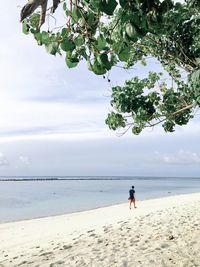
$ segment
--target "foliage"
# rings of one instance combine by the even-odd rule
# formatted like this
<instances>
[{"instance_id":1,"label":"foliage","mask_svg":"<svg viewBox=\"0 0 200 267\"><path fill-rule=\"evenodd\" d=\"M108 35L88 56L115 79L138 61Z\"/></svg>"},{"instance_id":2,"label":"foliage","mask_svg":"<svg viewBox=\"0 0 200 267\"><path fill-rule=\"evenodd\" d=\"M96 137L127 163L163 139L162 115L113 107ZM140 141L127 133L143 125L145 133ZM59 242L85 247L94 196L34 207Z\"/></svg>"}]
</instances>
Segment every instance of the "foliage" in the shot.
<instances>
[{"instance_id":1,"label":"foliage","mask_svg":"<svg viewBox=\"0 0 200 267\"><path fill-rule=\"evenodd\" d=\"M200 7L199 0L187 0L183 3L176 3L171 0L79 0L70 0L69 4L65 0L62 7L65 15L65 26L46 31L37 31L41 16L35 12L27 19L23 21L23 30L24 34L32 33L38 44L46 47L47 52L53 55L60 54L65 55L66 65L70 68L76 67L81 60L87 60L89 70L98 75L104 75L115 65L122 63L125 69L129 69L138 62L144 64L148 63L147 57L152 57L157 59L171 78L172 82L171 86L162 81L162 73L150 72L147 78L141 79L137 77L125 82L124 86L116 86L112 88L111 103L113 110L106 119L106 123L113 131L123 127L125 131L131 128L133 133L137 135L145 128L161 123L166 132L173 132L175 125L185 125L193 116L194 109L200 105ZM182 73L187 74L187 79L183 80Z\"/></svg>"}]
</instances>

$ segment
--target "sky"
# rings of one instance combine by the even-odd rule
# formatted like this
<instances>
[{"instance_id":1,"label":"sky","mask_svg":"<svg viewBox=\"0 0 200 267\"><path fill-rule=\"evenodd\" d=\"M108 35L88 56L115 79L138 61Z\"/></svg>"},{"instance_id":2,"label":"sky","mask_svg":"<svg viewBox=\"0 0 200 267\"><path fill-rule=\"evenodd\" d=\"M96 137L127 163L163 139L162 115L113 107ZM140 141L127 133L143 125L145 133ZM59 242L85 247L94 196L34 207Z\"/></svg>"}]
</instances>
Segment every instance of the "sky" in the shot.
<instances>
[{"instance_id":1,"label":"sky","mask_svg":"<svg viewBox=\"0 0 200 267\"><path fill-rule=\"evenodd\" d=\"M0 44L0 176L34 176L43 175L74 176L78 175L139 176L200 176L200 147L199 143L200 129L198 117L186 126L177 128L176 132L167 134L159 127L145 131L140 136L135 136L129 133L120 137L114 132L109 130L105 123L105 119L111 108L109 104L112 85L123 84L123 81L137 75L145 76L149 70L160 69L154 61L147 67L138 66L129 72L119 68L113 68L109 75L110 83L105 79L90 72L87 68L86 64L82 63L76 69L68 69L65 65L63 57L59 56L54 57L46 53L44 47L39 47L31 37L22 34L19 18L20 9L25 4L25 0L7 0L1 5L0 16L1 27L0 32L1 39Z\"/></svg>"}]
</instances>

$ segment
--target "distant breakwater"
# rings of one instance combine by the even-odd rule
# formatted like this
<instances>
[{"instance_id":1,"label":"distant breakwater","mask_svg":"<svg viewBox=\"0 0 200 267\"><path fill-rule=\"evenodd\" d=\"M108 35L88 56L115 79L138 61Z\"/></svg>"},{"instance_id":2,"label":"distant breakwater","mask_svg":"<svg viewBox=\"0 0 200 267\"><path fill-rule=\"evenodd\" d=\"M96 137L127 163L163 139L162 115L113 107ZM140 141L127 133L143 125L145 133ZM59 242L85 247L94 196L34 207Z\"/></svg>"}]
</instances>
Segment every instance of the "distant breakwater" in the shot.
<instances>
[{"instance_id":1,"label":"distant breakwater","mask_svg":"<svg viewBox=\"0 0 200 267\"><path fill-rule=\"evenodd\" d=\"M7 178L1 179L0 177L0 182L12 182L19 181L21 182L26 181L30 182L28 181L85 181L92 181L99 180L97 181L106 180L133 180L130 178Z\"/></svg>"}]
</instances>

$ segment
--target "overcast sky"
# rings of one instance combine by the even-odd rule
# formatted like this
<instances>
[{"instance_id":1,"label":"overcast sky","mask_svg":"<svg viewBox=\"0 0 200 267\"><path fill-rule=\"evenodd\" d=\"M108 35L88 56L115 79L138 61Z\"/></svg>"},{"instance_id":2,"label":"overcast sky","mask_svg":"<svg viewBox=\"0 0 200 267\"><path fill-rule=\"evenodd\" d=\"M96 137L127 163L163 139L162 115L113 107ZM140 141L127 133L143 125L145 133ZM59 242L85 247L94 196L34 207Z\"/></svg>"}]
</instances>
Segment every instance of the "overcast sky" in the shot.
<instances>
[{"instance_id":1,"label":"overcast sky","mask_svg":"<svg viewBox=\"0 0 200 267\"><path fill-rule=\"evenodd\" d=\"M174 134L165 134L160 127L145 132L138 136L127 134L119 138L116 133L109 130L104 122L110 108L109 103L112 85L122 84L124 80L140 74L144 77L149 69L158 69L158 65L152 62L147 68L138 66L135 70L127 72L118 68L113 69L110 74L110 85L106 80L88 71L86 65L82 63L79 67L72 70L66 68L63 58L59 56L55 57L46 53L44 48L37 46L33 39L29 36L22 34L19 19L20 8L26 2L21 0L7 0L1 5L0 14L1 27L0 32L1 39L0 44L0 176L20 175L106 175L189 176L200 176L200 147L199 143L200 129L198 117L186 127L178 128Z\"/></svg>"}]
</instances>

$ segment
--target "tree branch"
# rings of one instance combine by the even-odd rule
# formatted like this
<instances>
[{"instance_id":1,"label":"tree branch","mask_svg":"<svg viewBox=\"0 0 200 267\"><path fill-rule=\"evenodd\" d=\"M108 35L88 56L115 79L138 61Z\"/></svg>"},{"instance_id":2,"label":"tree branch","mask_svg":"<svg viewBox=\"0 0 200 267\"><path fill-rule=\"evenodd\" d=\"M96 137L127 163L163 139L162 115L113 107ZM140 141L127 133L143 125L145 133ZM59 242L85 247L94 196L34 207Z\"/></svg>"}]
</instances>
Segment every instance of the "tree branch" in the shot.
<instances>
[{"instance_id":1,"label":"tree branch","mask_svg":"<svg viewBox=\"0 0 200 267\"><path fill-rule=\"evenodd\" d=\"M21 22L26 18L32 15L35 10L40 6L41 6L40 22L38 27L38 31L39 31L41 27L45 22L45 20L47 9L48 0L29 0L27 4L22 8L20 16L20 20ZM61 1L59 0L53 0L53 6L50 8L52 13L54 13L58 6Z\"/></svg>"}]
</instances>

